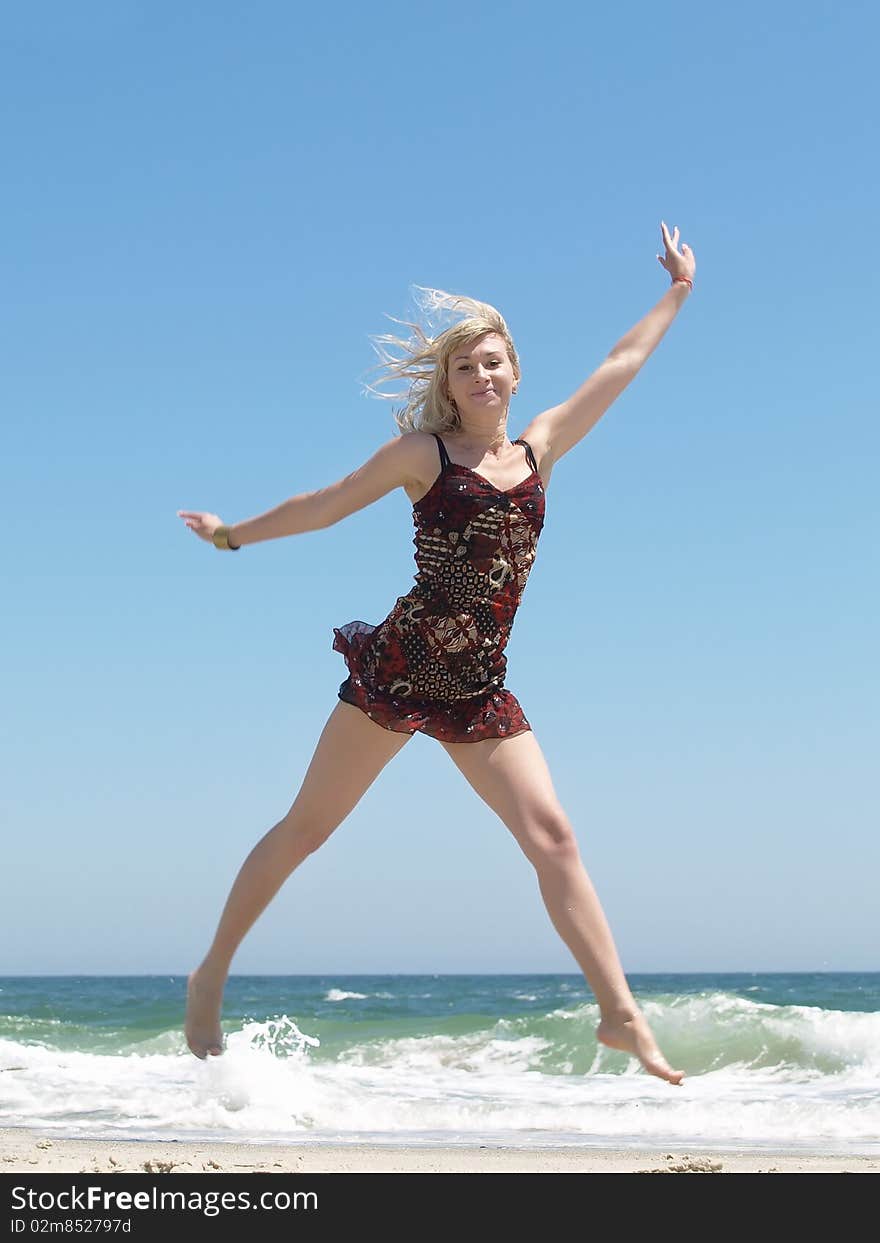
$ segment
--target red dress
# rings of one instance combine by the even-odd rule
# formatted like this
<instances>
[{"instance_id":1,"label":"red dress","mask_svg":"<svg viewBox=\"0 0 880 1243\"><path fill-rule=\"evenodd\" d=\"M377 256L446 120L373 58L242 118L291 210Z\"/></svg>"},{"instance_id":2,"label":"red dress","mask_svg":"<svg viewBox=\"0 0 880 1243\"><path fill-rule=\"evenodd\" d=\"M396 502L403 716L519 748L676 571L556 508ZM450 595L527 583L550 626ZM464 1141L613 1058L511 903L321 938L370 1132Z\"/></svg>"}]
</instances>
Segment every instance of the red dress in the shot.
<instances>
[{"instance_id":1,"label":"red dress","mask_svg":"<svg viewBox=\"0 0 880 1243\"><path fill-rule=\"evenodd\" d=\"M442 468L429 490L414 507L416 584L377 627L358 620L334 629L333 649L343 654L350 673L337 692L339 699L359 707L374 721L388 729L412 734L419 730L444 742L471 742L494 737L507 737L532 729L514 695L503 686L507 663L504 651L535 554L544 519L544 490L531 447L520 438L533 472L516 486L502 491L467 466L451 462L442 439L436 435Z\"/></svg>"}]
</instances>

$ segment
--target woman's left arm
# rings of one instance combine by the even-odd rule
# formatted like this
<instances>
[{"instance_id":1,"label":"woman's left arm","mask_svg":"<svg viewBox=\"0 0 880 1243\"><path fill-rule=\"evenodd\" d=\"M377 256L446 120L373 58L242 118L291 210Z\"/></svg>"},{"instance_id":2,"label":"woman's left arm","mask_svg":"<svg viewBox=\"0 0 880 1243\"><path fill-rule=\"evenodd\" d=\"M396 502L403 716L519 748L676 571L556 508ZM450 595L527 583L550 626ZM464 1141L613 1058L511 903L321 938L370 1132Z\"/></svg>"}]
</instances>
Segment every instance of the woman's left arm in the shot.
<instances>
[{"instance_id":1,"label":"woman's left arm","mask_svg":"<svg viewBox=\"0 0 880 1243\"><path fill-rule=\"evenodd\" d=\"M660 300L610 351L609 358L621 358L629 360L640 368L662 339L691 290L691 286L683 278L693 282L696 264L692 249L686 244L682 244L680 251L675 247L680 234L677 225L671 238L665 223L661 222L663 238L666 249L666 256L657 255L658 260L671 276L673 283Z\"/></svg>"},{"instance_id":2,"label":"woman's left arm","mask_svg":"<svg viewBox=\"0 0 880 1243\"><path fill-rule=\"evenodd\" d=\"M572 396L561 403L538 414L521 435L535 448L548 470L586 435L632 380L661 340L690 292L690 284L676 278L685 277L692 282L696 265L692 250L685 244L678 251L676 244L679 234L678 227L670 237L666 224L661 222L666 254L656 256L674 282L654 307L613 347L608 356Z\"/></svg>"}]
</instances>

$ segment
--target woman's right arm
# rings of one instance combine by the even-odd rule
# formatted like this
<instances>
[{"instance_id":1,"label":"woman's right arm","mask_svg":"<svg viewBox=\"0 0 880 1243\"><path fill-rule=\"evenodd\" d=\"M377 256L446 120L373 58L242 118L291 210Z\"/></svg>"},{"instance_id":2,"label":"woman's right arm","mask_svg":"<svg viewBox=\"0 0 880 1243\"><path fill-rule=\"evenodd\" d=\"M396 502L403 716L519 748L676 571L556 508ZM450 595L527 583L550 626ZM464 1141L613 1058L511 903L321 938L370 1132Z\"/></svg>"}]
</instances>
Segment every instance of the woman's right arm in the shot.
<instances>
[{"instance_id":1,"label":"woman's right arm","mask_svg":"<svg viewBox=\"0 0 880 1243\"><path fill-rule=\"evenodd\" d=\"M322 489L294 496L261 515L228 526L229 545L236 547L328 527L379 499L394 489L419 479L420 435L404 434L384 443L369 460L344 478ZM209 543L221 521L218 515L196 511L177 511L188 527Z\"/></svg>"}]
</instances>

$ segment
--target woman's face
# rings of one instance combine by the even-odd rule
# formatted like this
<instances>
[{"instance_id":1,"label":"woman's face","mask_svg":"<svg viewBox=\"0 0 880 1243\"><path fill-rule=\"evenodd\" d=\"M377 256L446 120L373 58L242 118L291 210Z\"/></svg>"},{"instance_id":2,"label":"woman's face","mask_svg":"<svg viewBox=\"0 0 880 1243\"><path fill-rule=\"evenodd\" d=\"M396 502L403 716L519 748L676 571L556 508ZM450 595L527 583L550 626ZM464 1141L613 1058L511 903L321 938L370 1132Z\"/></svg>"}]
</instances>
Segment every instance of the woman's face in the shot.
<instances>
[{"instance_id":1,"label":"woman's face","mask_svg":"<svg viewBox=\"0 0 880 1243\"><path fill-rule=\"evenodd\" d=\"M516 381L502 336L495 333L489 333L475 342L455 348L448 364L447 375L448 396L454 400L460 415L478 416L486 412L497 414L507 410Z\"/></svg>"}]
</instances>

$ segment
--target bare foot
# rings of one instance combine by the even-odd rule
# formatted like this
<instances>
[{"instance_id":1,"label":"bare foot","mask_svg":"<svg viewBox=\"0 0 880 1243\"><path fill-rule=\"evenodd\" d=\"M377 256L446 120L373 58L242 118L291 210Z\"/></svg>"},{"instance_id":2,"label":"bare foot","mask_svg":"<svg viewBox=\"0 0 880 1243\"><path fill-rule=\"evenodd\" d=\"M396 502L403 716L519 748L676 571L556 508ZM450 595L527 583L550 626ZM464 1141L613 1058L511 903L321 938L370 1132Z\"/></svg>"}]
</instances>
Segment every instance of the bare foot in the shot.
<instances>
[{"instance_id":1,"label":"bare foot","mask_svg":"<svg viewBox=\"0 0 880 1243\"><path fill-rule=\"evenodd\" d=\"M684 1072L672 1069L662 1054L654 1039L647 1022L640 1011L627 1018L610 1018L601 1020L597 1030L597 1039L608 1047L630 1053L639 1059L646 1071L675 1085L679 1085L684 1077Z\"/></svg>"},{"instance_id":2,"label":"bare foot","mask_svg":"<svg viewBox=\"0 0 880 1243\"><path fill-rule=\"evenodd\" d=\"M219 1057L223 1051L223 1038L220 1022L220 1016L224 983L197 969L188 978L185 1030L186 1043L193 1054L204 1061L208 1054Z\"/></svg>"}]
</instances>

